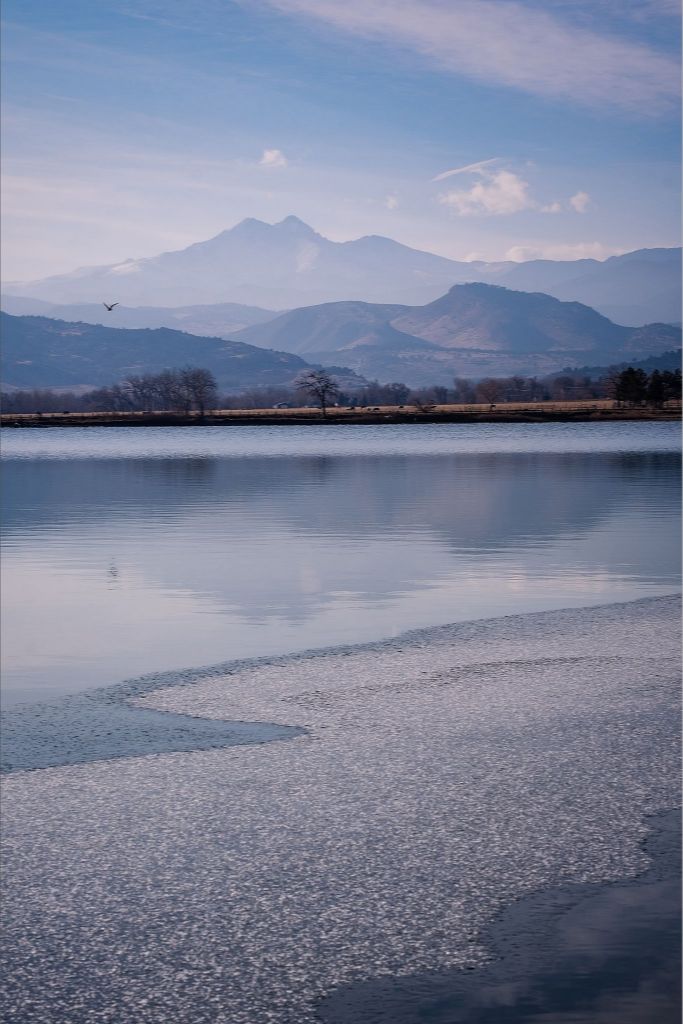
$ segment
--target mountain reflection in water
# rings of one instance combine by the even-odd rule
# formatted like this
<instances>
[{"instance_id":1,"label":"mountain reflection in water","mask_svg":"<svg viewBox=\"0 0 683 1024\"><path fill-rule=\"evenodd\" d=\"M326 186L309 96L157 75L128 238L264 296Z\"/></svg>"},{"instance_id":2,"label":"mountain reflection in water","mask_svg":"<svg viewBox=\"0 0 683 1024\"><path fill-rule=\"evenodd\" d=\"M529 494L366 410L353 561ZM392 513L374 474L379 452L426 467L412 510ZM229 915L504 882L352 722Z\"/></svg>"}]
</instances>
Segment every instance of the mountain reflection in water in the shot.
<instances>
[{"instance_id":1,"label":"mountain reflection in water","mask_svg":"<svg viewBox=\"0 0 683 1024\"><path fill-rule=\"evenodd\" d=\"M8 702L87 689L146 672L391 636L414 627L555 607L597 604L674 591L678 584L680 458L674 451L595 452L522 451L410 455L207 456L8 459L5 468L4 584L5 602L4 680Z\"/></svg>"}]
</instances>

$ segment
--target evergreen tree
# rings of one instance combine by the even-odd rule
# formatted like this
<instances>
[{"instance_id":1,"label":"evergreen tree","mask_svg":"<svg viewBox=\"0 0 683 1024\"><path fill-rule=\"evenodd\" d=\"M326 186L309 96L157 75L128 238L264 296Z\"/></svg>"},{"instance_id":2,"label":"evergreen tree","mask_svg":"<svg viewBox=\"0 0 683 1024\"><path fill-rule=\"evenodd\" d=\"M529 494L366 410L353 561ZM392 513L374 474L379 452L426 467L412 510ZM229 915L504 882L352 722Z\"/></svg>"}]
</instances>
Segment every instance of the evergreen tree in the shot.
<instances>
[{"instance_id":1,"label":"evergreen tree","mask_svg":"<svg viewBox=\"0 0 683 1024\"><path fill-rule=\"evenodd\" d=\"M647 388L646 398L649 404L656 408L661 407L665 399L665 386L661 374L658 370L654 370L650 376Z\"/></svg>"},{"instance_id":2,"label":"evergreen tree","mask_svg":"<svg viewBox=\"0 0 683 1024\"><path fill-rule=\"evenodd\" d=\"M642 403L646 398L648 382L647 374L639 368L628 367L619 374L616 381L615 396L618 402L624 402L630 405L636 405Z\"/></svg>"},{"instance_id":3,"label":"evergreen tree","mask_svg":"<svg viewBox=\"0 0 683 1024\"><path fill-rule=\"evenodd\" d=\"M664 388L664 401L671 400L681 400L681 368L674 371L664 371L661 376Z\"/></svg>"}]
</instances>

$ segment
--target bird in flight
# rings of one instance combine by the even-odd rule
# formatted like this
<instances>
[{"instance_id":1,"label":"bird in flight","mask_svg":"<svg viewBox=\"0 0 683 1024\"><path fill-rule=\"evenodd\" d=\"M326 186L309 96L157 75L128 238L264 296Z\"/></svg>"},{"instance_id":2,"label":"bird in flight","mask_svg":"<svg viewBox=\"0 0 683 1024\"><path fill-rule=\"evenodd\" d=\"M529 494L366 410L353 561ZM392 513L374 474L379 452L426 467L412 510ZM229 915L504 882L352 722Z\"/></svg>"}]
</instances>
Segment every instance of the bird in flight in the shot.
<instances>
[{"instance_id":1,"label":"bird in flight","mask_svg":"<svg viewBox=\"0 0 683 1024\"><path fill-rule=\"evenodd\" d=\"M107 304L105 301L103 304L107 310L108 311L112 311L115 306L119 304L118 302L115 302L111 304Z\"/></svg>"}]
</instances>

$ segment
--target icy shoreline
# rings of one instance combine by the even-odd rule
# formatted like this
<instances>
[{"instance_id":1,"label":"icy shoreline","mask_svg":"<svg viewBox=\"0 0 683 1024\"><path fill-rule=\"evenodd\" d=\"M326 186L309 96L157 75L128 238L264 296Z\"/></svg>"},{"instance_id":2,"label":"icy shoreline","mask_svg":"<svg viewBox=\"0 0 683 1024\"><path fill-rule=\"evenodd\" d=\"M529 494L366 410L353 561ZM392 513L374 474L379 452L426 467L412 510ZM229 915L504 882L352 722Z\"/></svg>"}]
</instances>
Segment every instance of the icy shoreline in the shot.
<instances>
[{"instance_id":1,"label":"icy shoreline","mask_svg":"<svg viewBox=\"0 0 683 1024\"><path fill-rule=\"evenodd\" d=\"M133 699L140 706L213 719L264 721L307 728L307 732L285 742L78 765L13 776L4 785L8 1005L23 1022L154 1022L250 1024L315 1021L314 1003L339 985L380 977L482 965L490 955L475 937L502 907L530 892L568 883L599 883L634 876L646 867L644 817L678 805L678 661L679 598L667 597L585 609L538 613L422 630L385 642L217 669Z\"/></svg>"}]
</instances>

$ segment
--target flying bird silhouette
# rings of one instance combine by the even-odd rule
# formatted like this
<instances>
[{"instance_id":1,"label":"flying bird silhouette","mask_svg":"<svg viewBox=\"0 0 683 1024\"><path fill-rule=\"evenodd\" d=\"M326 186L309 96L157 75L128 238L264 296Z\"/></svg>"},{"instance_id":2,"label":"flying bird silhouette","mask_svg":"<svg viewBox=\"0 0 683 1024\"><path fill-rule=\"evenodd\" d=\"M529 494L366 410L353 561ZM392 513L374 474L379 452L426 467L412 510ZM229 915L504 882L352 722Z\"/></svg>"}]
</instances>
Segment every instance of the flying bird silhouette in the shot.
<instances>
[{"instance_id":1,"label":"flying bird silhouette","mask_svg":"<svg viewBox=\"0 0 683 1024\"><path fill-rule=\"evenodd\" d=\"M107 310L108 311L112 311L115 306L119 304L119 302L115 302L111 304L107 304L105 301L103 304Z\"/></svg>"}]
</instances>

